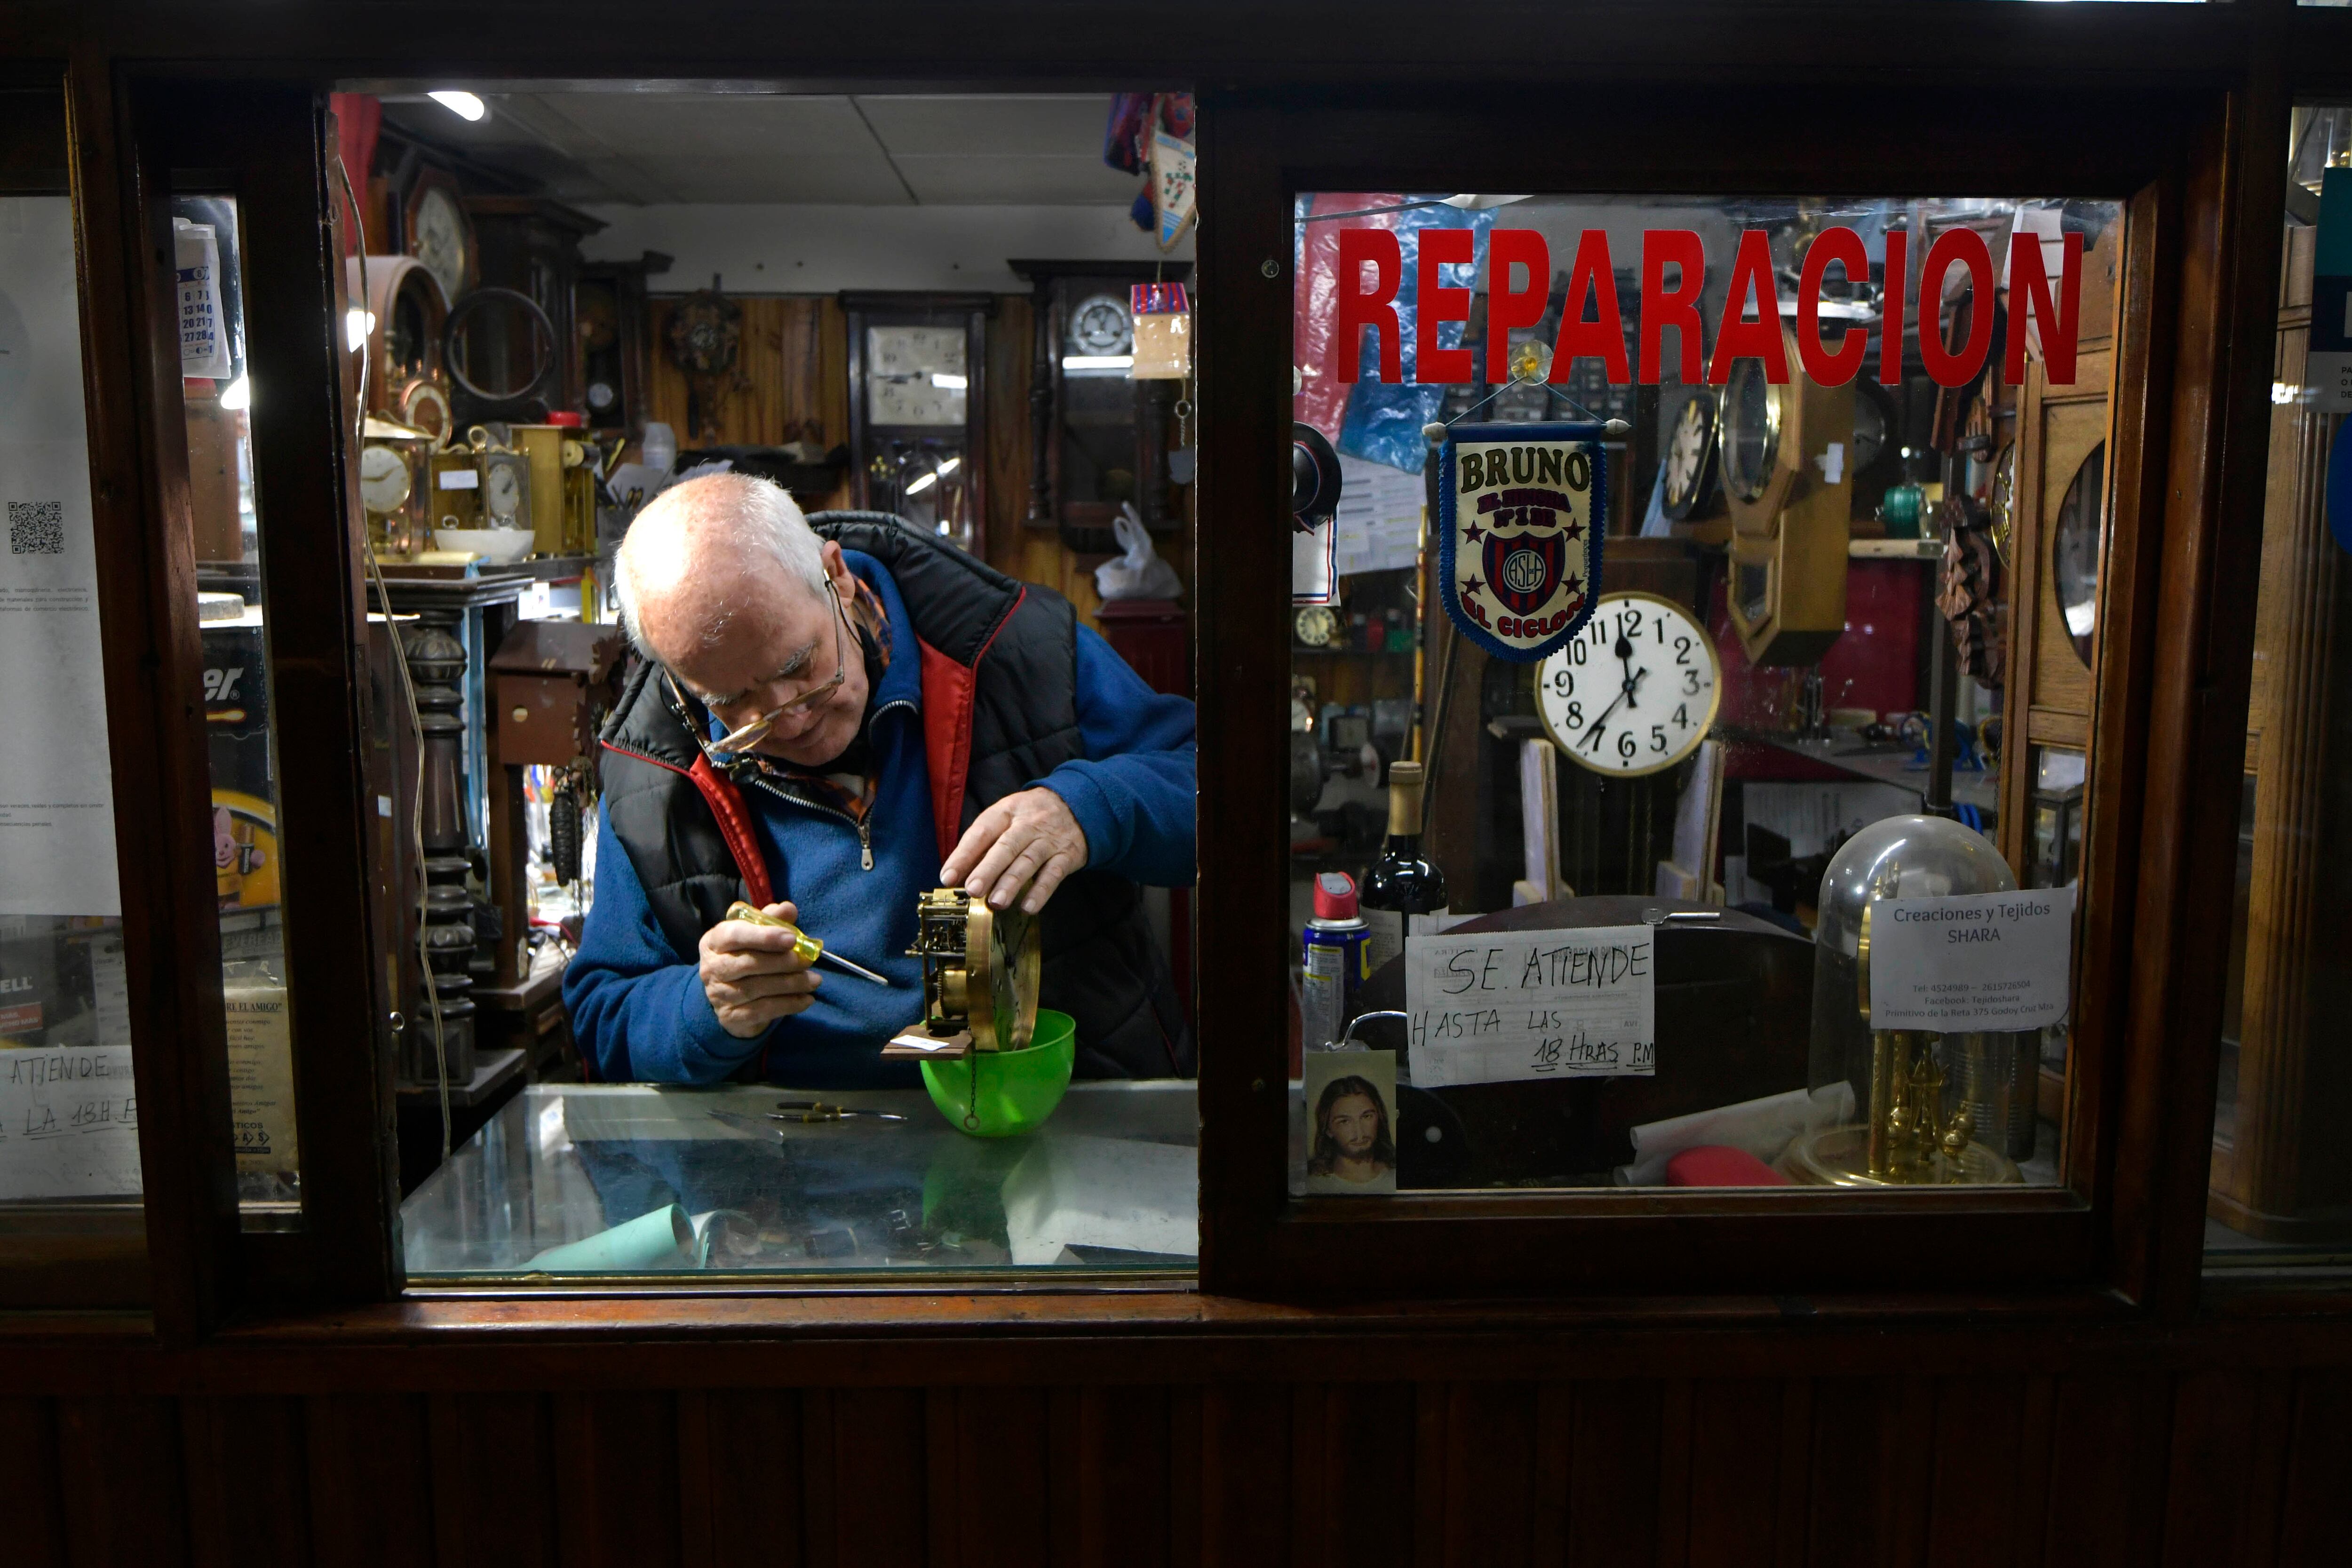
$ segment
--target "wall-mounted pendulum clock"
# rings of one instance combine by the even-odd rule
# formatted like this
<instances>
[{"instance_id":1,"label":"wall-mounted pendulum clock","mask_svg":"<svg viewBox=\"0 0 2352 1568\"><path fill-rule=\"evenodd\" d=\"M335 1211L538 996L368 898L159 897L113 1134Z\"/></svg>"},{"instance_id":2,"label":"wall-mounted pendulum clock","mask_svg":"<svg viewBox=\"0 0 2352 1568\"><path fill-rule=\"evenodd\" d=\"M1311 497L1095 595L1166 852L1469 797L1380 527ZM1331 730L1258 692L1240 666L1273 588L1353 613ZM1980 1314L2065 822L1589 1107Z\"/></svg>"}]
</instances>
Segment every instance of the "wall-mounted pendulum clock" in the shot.
<instances>
[{"instance_id":1,"label":"wall-mounted pendulum clock","mask_svg":"<svg viewBox=\"0 0 2352 1568\"><path fill-rule=\"evenodd\" d=\"M1147 528L1160 533L1179 527L1181 510L1171 497L1169 455L1171 418L1182 382L1133 378L1135 329L1130 309L1134 285L1187 282L1191 265L1015 258L1007 266L1033 284L1031 416L1032 467L1025 521L1029 527L1057 529L1067 546L1082 553L1116 552L1112 524L1122 505L1131 504Z\"/></svg>"},{"instance_id":2,"label":"wall-mounted pendulum clock","mask_svg":"<svg viewBox=\"0 0 2352 1568\"><path fill-rule=\"evenodd\" d=\"M1809 664L1817 661L1843 631L1854 431L1853 388L1823 386L1793 369L1801 358L1784 327L1785 357L1792 371L1787 384L1770 384L1759 361L1741 358L1733 367L1719 414L1720 472L1732 519L1729 608L1735 629L1751 663L1764 666Z\"/></svg>"},{"instance_id":3,"label":"wall-mounted pendulum clock","mask_svg":"<svg viewBox=\"0 0 2352 1568\"><path fill-rule=\"evenodd\" d=\"M991 295L845 291L841 297L847 333L852 487L856 507L895 513L923 531L974 553L984 552L987 468L986 326L996 302Z\"/></svg>"}]
</instances>

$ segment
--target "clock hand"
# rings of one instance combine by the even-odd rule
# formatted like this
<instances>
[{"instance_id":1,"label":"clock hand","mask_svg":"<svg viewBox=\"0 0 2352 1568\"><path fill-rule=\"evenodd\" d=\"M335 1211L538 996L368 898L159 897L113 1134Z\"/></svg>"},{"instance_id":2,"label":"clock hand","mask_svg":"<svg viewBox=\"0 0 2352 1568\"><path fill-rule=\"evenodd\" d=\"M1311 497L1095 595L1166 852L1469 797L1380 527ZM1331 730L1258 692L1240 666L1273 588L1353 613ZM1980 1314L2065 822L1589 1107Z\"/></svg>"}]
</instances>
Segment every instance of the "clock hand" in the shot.
<instances>
[{"instance_id":1,"label":"clock hand","mask_svg":"<svg viewBox=\"0 0 2352 1568\"><path fill-rule=\"evenodd\" d=\"M1637 678L1633 671L1630 661L1632 647L1631 642L1621 634L1614 646L1614 651L1626 670L1622 687L1629 704L1636 706L1632 700Z\"/></svg>"},{"instance_id":2,"label":"clock hand","mask_svg":"<svg viewBox=\"0 0 2352 1568\"><path fill-rule=\"evenodd\" d=\"M1632 698L1640 679L1646 676L1647 671L1645 668L1625 683L1619 698L1591 722L1585 732L1588 737L1591 736L1615 710Z\"/></svg>"}]
</instances>

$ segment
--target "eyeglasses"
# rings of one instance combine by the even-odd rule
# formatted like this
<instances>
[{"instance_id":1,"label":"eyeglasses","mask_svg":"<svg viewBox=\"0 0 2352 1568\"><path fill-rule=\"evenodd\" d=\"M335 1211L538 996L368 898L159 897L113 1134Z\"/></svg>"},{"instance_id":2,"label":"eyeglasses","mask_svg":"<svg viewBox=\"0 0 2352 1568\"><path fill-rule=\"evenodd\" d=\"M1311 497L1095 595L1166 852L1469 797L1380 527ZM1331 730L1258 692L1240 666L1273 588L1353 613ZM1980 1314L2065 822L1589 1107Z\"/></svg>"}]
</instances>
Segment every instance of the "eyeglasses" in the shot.
<instances>
[{"instance_id":1,"label":"eyeglasses","mask_svg":"<svg viewBox=\"0 0 2352 1568\"><path fill-rule=\"evenodd\" d=\"M793 714L807 710L828 700L845 682L846 668L843 629L846 616L836 590L829 578L824 585L834 603L833 628L835 633L836 670L829 679L735 728L706 744L704 750L716 754L733 754L748 752L767 737L778 721ZM663 674L683 706L686 696L666 668Z\"/></svg>"}]
</instances>

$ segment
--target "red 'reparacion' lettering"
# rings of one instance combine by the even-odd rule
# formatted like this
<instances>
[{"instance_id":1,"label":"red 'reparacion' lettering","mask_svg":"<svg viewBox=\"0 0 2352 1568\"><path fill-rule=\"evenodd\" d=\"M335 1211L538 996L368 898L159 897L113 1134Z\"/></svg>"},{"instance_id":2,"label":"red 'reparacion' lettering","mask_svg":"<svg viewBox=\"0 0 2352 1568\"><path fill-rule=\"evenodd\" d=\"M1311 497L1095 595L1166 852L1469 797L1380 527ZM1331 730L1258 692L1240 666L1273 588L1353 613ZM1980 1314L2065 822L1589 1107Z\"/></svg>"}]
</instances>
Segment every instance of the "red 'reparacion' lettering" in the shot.
<instances>
[{"instance_id":1,"label":"red 'reparacion' lettering","mask_svg":"<svg viewBox=\"0 0 2352 1568\"><path fill-rule=\"evenodd\" d=\"M1629 363L1616 278L1605 229L1584 229L1570 269L1549 380L1564 384L1579 359L1599 359L1612 384L1664 380L1664 335L1675 332L1678 377L1686 384L1725 384L1737 360L1754 357L1774 384L1787 384L1790 373L1769 236L1762 230L1743 231L1734 258L1722 321L1710 356L1706 353L1700 309L1706 263L1701 237L1688 229L1654 229L1643 233L1638 362ZM1963 386L1981 373L1994 346L1997 279L1989 246L1977 229L1957 225L1937 235L1919 268L1920 359L1937 384ZM2053 287L2038 237L2011 236L2008 324L2001 364L2006 381L2021 382L2032 327L2052 385L2071 385L2075 376L2084 237L2068 232L2060 239L2061 273ZM1342 384L1360 380L1365 329L1372 331L1380 381L1405 382L1397 298L1403 271L1401 238L1393 229L1346 228L1338 237L1336 374ZM1413 384L1461 384L1480 374L1479 356L1466 346L1443 347L1444 327L1471 320L1474 289L1446 283L1443 268L1473 266L1481 242L1468 226L1430 226L1415 231ZM1849 324L1822 342L1820 292L1832 265L1856 285L1872 276L1868 250L1856 230L1840 226L1817 235L1803 256L1792 312L1799 360L1808 378L1826 386L1849 384L1863 371L1870 332ZM1485 379L1492 384L1509 380L1510 334L1540 322L1550 302L1550 254L1545 236L1534 229L1497 228L1484 241L1486 289ZM1899 384L1910 302L1908 233L1897 228L1885 233L1878 379ZM1956 265L1967 272L1966 340L1955 348L1941 329L1946 280Z\"/></svg>"}]
</instances>

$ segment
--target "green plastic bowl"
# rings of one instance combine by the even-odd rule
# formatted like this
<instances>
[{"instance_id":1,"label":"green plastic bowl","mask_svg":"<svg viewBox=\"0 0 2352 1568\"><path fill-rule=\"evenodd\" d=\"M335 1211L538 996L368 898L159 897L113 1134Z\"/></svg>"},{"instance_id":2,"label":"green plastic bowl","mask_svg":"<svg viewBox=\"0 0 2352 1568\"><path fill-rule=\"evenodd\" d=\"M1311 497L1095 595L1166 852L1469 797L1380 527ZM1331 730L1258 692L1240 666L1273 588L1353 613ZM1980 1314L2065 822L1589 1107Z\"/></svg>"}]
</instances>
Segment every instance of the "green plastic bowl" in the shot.
<instances>
[{"instance_id":1,"label":"green plastic bowl","mask_svg":"<svg viewBox=\"0 0 2352 1568\"><path fill-rule=\"evenodd\" d=\"M931 1101L951 1126L978 1138L1003 1138L1025 1133L1043 1124L1057 1107L1070 1081L1075 1059L1075 1022L1068 1015L1040 1007L1030 1047L1017 1052L974 1052L961 1060L919 1064Z\"/></svg>"}]
</instances>

